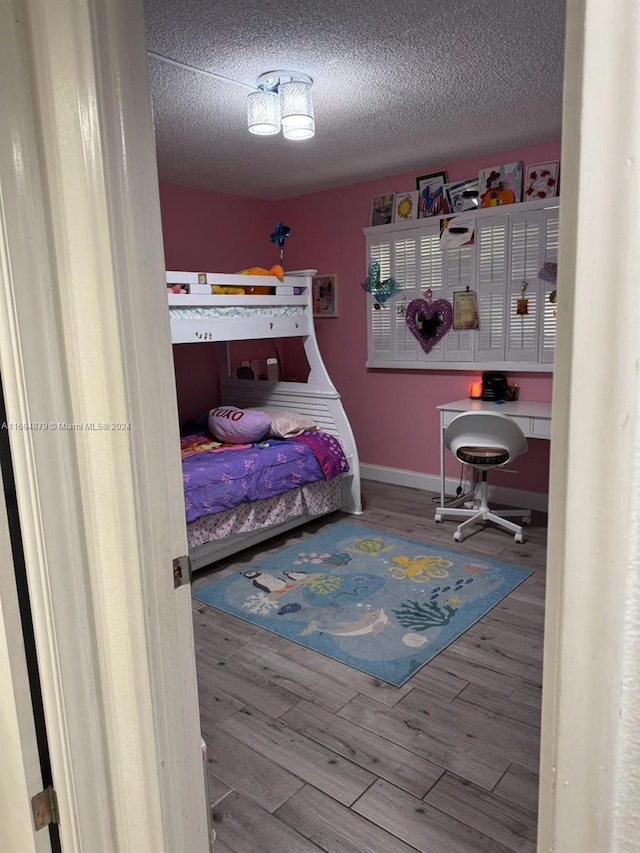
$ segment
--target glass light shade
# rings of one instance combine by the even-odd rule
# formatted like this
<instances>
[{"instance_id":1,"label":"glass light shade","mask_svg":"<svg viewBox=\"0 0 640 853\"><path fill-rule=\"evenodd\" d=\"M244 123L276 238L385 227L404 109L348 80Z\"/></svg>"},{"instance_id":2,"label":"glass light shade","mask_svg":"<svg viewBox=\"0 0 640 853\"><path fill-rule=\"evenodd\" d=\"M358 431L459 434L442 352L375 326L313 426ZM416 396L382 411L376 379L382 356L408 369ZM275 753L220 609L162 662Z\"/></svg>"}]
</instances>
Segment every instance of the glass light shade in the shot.
<instances>
[{"instance_id":1,"label":"glass light shade","mask_svg":"<svg viewBox=\"0 0 640 853\"><path fill-rule=\"evenodd\" d=\"M267 90L259 90L248 94L247 99L247 114L249 131L258 135L270 135L278 133L280 129L280 104L278 94Z\"/></svg>"},{"instance_id":2,"label":"glass light shade","mask_svg":"<svg viewBox=\"0 0 640 853\"><path fill-rule=\"evenodd\" d=\"M279 85L280 109L283 132L287 127L308 128L313 127L314 114L311 83L304 81L293 80L288 82L284 82Z\"/></svg>"},{"instance_id":3,"label":"glass light shade","mask_svg":"<svg viewBox=\"0 0 640 853\"><path fill-rule=\"evenodd\" d=\"M286 139L295 140L300 140L312 138L315 134L315 123L313 118L301 116L297 122L290 121L288 125L283 125L283 134Z\"/></svg>"}]
</instances>

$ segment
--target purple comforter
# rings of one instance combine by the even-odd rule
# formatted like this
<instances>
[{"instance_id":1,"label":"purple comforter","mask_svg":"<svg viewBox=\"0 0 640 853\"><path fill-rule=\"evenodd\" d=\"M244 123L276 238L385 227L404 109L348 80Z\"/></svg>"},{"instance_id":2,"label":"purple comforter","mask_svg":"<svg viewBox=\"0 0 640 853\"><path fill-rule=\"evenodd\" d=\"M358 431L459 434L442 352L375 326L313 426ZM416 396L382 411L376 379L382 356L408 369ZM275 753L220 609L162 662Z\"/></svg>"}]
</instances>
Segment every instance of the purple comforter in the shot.
<instances>
[{"instance_id":1,"label":"purple comforter","mask_svg":"<svg viewBox=\"0 0 640 853\"><path fill-rule=\"evenodd\" d=\"M186 520L189 524L201 517L233 508L241 504L275 496L297 487L330 478L349 469L340 444L336 439L323 433L314 433L287 439L270 439L266 442L252 445L250 449L198 453L182 460Z\"/></svg>"}]
</instances>

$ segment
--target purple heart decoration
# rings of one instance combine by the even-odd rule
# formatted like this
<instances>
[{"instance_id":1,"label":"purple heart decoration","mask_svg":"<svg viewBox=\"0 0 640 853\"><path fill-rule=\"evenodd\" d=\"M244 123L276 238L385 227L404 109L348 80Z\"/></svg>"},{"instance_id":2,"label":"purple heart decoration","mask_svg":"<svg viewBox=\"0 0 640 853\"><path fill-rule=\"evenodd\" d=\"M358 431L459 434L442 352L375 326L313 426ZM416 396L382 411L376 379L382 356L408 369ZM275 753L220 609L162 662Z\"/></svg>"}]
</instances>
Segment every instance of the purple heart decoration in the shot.
<instances>
[{"instance_id":1,"label":"purple heart decoration","mask_svg":"<svg viewBox=\"0 0 640 853\"><path fill-rule=\"evenodd\" d=\"M424 299L415 299L410 302L406 310L406 325L419 342L424 351L428 354L450 329L452 325L452 304L446 300L441 299L433 301L428 301Z\"/></svg>"}]
</instances>

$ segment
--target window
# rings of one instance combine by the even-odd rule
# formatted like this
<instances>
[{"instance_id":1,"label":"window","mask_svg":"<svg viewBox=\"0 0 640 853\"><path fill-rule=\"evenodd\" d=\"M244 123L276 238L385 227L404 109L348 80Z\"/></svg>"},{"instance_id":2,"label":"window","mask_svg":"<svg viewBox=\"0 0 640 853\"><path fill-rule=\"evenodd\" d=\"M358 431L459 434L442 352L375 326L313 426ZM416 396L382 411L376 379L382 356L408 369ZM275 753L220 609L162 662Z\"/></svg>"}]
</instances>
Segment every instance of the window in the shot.
<instances>
[{"instance_id":1,"label":"window","mask_svg":"<svg viewBox=\"0 0 640 853\"><path fill-rule=\"evenodd\" d=\"M401 291L382 307L376 307L373 297L367 296L368 326L368 367L414 369L489 369L552 370L555 336L555 306L548 301L553 285L537 278L544 262L557 262L559 213L558 198L542 202L532 202L476 211L474 244L440 251L440 219L436 217L364 229L367 248L366 264L372 258L380 263L382 281L392 275L400 285ZM426 354L406 326L405 315L407 305L430 288L434 299L442 298L452 301L454 292L468 288L476 291L479 315L479 330L450 331ZM527 299L527 314L517 314L517 299Z\"/></svg>"}]
</instances>

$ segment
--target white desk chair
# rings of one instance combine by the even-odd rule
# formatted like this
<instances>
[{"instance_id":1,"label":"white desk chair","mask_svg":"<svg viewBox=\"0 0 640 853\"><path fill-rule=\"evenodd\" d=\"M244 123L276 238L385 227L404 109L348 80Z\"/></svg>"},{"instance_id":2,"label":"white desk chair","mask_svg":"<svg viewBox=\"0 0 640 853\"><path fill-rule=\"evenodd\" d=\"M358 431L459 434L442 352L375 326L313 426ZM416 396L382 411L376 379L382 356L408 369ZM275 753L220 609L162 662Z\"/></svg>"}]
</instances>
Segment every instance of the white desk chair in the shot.
<instances>
[{"instance_id":1,"label":"white desk chair","mask_svg":"<svg viewBox=\"0 0 640 853\"><path fill-rule=\"evenodd\" d=\"M512 510L492 512L488 504L487 470L501 467L528 451L527 441L520 427L508 416L495 412L483 411L463 412L453 419L445 429L444 444L459 461L481 470L480 494L480 506L476 508L447 509L447 516L462 517L468 519L459 525L454 534L455 541L462 541L471 526L482 521L490 521L514 533L515 542L524 543L523 527L507 520L510 517L521 517L523 524L531 524L531 512L527 510ZM444 518L436 514L435 521L441 522Z\"/></svg>"}]
</instances>

